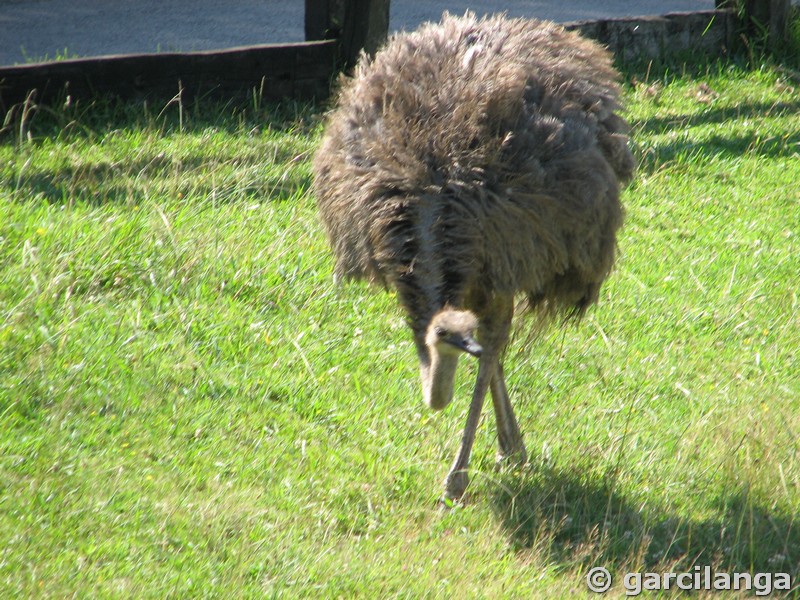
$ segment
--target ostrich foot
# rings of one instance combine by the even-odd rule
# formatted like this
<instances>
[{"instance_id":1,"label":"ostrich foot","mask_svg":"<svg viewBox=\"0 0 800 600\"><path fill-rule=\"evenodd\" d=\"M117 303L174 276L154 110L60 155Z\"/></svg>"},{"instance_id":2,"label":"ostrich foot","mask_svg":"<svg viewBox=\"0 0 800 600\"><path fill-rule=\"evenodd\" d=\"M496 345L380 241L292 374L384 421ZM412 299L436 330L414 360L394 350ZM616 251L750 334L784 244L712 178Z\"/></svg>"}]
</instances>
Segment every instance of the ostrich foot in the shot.
<instances>
[{"instance_id":1,"label":"ostrich foot","mask_svg":"<svg viewBox=\"0 0 800 600\"><path fill-rule=\"evenodd\" d=\"M524 465L528 461L526 448L520 439L516 445L506 448L501 448L497 453L495 457L495 464L498 469L504 468L508 466L517 467Z\"/></svg>"},{"instance_id":2,"label":"ostrich foot","mask_svg":"<svg viewBox=\"0 0 800 600\"><path fill-rule=\"evenodd\" d=\"M442 503L446 506L461 499L469 482L467 471L463 469L450 471L445 479L444 486L444 493L442 499Z\"/></svg>"}]
</instances>

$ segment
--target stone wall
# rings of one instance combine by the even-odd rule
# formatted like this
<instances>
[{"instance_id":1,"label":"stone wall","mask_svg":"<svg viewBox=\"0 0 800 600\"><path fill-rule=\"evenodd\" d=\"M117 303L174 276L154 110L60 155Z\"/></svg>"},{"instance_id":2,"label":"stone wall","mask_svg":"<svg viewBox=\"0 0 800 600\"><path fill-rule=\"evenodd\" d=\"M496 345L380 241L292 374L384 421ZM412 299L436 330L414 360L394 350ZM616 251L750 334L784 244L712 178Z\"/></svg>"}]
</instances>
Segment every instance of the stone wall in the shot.
<instances>
[{"instance_id":1,"label":"stone wall","mask_svg":"<svg viewBox=\"0 0 800 600\"><path fill-rule=\"evenodd\" d=\"M661 16L649 16L629 18L574 22L566 25L568 29L578 30L584 35L605 44L617 57L620 62L640 61L665 58L672 54L691 52L707 56L720 56L727 52L735 39L736 21L733 12L722 10L685 13L674 13Z\"/></svg>"}]
</instances>

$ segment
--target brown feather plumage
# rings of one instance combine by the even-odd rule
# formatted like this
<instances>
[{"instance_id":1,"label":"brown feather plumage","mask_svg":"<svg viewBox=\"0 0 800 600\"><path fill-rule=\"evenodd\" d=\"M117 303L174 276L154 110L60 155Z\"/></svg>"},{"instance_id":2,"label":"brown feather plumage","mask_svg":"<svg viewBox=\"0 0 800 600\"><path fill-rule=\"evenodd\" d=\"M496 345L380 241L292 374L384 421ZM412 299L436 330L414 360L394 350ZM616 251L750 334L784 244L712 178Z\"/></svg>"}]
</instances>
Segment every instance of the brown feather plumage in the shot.
<instances>
[{"instance_id":1,"label":"brown feather plumage","mask_svg":"<svg viewBox=\"0 0 800 600\"><path fill-rule=\"evenodd\" d=\"M492 292L527 294L531 307L579 309L595 301L600 285L611 269L615 252L615 234L622 221L619 186L631 178L634 163L627 144L627 124L615 112L619 107L617 77L609 53L597 44L550 22L495 17L479 20L469 14L462 18L445 15L441 24L427 24L415 33L396 35L373 60L362 59L352 79L345 82L314 164L318 206L336 257L336 272L342 276L364 278L395 287L415 326L424 326L434 310L446 304L464 305L466 301L481 302Z\"/></svg>"}]
</instances>

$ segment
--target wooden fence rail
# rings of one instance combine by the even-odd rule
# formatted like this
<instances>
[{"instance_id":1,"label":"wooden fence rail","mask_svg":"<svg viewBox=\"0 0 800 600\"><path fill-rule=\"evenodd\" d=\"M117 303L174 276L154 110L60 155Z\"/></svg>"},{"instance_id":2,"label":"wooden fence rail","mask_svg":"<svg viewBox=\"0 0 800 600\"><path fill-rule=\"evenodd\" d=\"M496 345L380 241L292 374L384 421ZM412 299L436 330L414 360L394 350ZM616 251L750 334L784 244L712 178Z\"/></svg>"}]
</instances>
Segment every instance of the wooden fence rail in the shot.
<instances>
[{"instance_id":1,"label":"wooden fence rail","mask_svg":"<svg viewBox=\"0 0 800 600\"><path fill-rule=\"evenodd\" d=\"M266 99L274 100L286 97L324 97L328 92L330 79L337 66L337 45L335 40L287 45L268 45L229 49L224 51L106 56L0 68L0 109L24 101L33 91L36 102L64 101L68 95L72 99L108 96L131 98L136 96L171 98L180 93L184 100L203 95L228 96L257 88Z\"/></svg>"}]
</instances>

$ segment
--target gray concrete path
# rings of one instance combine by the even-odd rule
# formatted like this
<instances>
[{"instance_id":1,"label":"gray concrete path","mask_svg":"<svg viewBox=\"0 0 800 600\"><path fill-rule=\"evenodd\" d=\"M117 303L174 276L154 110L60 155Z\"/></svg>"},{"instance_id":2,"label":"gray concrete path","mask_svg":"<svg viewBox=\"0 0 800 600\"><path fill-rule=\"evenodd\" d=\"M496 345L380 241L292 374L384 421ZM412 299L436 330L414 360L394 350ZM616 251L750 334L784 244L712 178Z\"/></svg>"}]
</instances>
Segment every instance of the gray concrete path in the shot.
<instances>
[{"instance_id":1,"label":"gray concrete path","mask_svg":"<svg viewBox=\"0 0 800 600\"><path fill-rule=\"evenodd\" d=\"M98 0L0 0L0 65L18 64L65 56L96 56L110 54L208 50L263 43L297 42L303 40L303 0ZM478 14L505 11L512 15L565 21L713 9L714 0L421 0L392 0L391 5L391 30L414 29L423 21L438 20L443 10L459 14L470 8Z\"/></svg>"}]
</instances>

